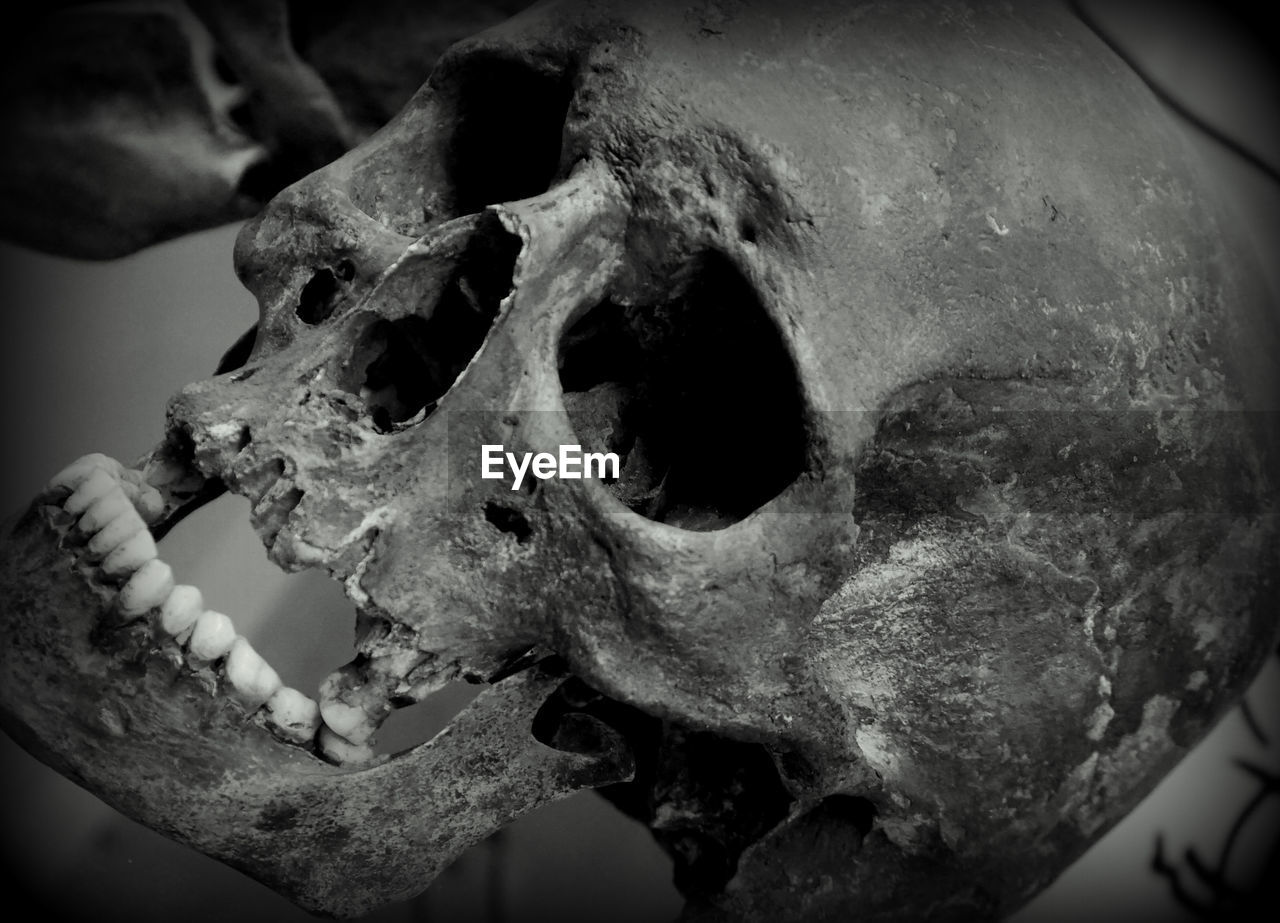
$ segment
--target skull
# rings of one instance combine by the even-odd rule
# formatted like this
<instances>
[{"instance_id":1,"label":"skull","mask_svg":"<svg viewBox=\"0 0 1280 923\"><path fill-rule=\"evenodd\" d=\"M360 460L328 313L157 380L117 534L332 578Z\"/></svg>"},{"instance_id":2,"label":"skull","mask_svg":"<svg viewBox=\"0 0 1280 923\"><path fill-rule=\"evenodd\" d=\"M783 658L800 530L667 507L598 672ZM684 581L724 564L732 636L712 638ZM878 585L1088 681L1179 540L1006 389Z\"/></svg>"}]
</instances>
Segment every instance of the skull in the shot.
<instances>
[{"instance_id":1,"label":"skull","mask_svg":"<svg viewBox=\"0 0 1280 923\"><path fill-rule=\"evenodd\" d=\"M1143 796L1243 688L1275 636L1273 340L1195 160L1146 92L1080 24L1053 5L873 3L806 8L763 0L735 7L550 3L450 50L403 113L368 142L281 193L239 238L236 268L262 307L254 343L172 401L166 440L134 469L93 458L62 473L10 537L4 691L7 725L41 755L137 817L253 874L310 908L346 915L418 890L459 850L528 808L579 787L632 779L612 793L672 850L691 919L969 918L1007 912L1039 889ZM223 486L251 498L255 527L281 567L328 569L357 606L358 655L304 701L174 585L147 541ZM442 736L400 755L377 756L371 744L385 716L459 676L491 686ZM573 443L624 458L617 479L483 479L483 447L546 454ZM118 547L104 539L117 515L151 522Z\"/></svg>"}]
</instances>

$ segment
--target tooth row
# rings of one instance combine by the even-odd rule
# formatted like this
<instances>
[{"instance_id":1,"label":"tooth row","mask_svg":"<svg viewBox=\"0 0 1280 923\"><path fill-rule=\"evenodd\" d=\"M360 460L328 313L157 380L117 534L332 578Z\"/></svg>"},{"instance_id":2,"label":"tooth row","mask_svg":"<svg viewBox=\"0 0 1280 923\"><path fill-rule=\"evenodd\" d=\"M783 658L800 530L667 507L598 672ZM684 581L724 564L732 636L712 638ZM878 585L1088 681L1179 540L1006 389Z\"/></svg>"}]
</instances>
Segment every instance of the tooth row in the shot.
<instances>
[{"instance_id":1,"label":"tooth row","mask_svg":"<svg viewBox=\"0 0 1280 923\"><path fill-rule=\"evenodd\" d=\"M159 491L147 482L142 472L127 468L115 459L96 453L81 457L54 476L46 486L46 491L52 494L69 493L62 506L73 515L81 515L96 501L108 495L118 493L124 496L145 523L155 523L163 513L164 503Z\"/></svg>"},{"instance_id":2,"label":"tooth row","mask_svg":"<svg viewBox=\"0 0 1280 923\"><path fill-rule=\"evenodd\" d=\"M150 615L163 634L185 649L188 663L194 670L221 662L230 694L252 713L262 708L266 726L284 740L306 746L317 740L322 723L318 704L303 693L283 685L279 675L236 629L228 615L205 608L201 592L194 586L176 584L170 566L161 559L147 523L158 519L164 508L159 492L141 480L141 474L104 455L85 456L55 475L46 488L50 494L67 494L61 506L77 517L76 534L87 538L86 553L109 579L123 582L114 605L113 619L122 624ZM335 762L366 761L372 754L364 755L357 746L326 748L321 749Z\"/></svg>"}]
</instances>

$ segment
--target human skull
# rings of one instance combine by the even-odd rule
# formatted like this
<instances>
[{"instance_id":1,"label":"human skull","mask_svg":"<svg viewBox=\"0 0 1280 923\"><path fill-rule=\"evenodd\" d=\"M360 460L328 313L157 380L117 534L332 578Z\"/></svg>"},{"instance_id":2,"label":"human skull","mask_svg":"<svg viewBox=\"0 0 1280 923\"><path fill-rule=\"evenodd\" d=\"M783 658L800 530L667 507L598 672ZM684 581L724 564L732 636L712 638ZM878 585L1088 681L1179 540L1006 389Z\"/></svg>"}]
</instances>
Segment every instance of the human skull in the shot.
<instances>
[{"instance_id":1,"label":"human skull","mask_svg":"<svg viewBox=\"0 0 1280 923\"><path fill-rule=\"evenodd\" d=\"M1055 8L885 2L800 10L760 1L740 8L550 4L450 51L410 107L370 142L284 192L240 238L237 267L263 310L253 350L173 400L167 441L133 473L99 459L71 468L14 534L4 696L10 720L47 757L132 814L256 875L309 907L347 915L418 889L463 846L543 799L628 775L627 741L653 828L679 858L693 917L978 916L1004 912L1034 892L1134 804L1243 687L1274 633L1270 416L1268 341L1204 180L1149 96L1079 24ZM322 686L323 728L296 748L268 672L164 637L172 594L162 567L93 547L93 478L120 488L157 532L221 483L253 500L255 525L280 565L329 569L358 606L359 657ZM493 681L493 689L437 741L385 760L368 750L380 720L455 675ZM524 493L479 477L482 445L543 452L573 442L626 455L618 482L540 480ZM562 685L549 667L518 669L553 651L578 679ZM50 689L47 700L25 701L21 686Z\"/></svg>"}]
</instances>

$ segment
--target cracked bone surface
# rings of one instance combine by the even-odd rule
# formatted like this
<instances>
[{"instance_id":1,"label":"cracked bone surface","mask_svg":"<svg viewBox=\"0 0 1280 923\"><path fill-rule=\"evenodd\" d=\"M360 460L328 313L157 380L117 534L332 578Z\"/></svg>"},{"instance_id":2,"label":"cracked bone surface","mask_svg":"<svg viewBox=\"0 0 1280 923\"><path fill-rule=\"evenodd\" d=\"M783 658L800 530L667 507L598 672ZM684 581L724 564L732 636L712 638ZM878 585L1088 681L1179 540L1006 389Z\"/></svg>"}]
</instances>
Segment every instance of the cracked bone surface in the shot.
<instances>
[{"instance_id":1,"label":"cracked bone surface","mask_svg":"<svg viewBox=\"0 0 1280 923\"><path fill-rule=\"evenodd\" d=\"M404 111L373 139L286 190L239 237L236 268L262 308L255 343L240 367L186 388L170 403L167 440L139 477L111 462L73 464L6 540L5 723L24 744L134 816L248 872L313 908L346 914L420 888L461 846L543 799L626 774L620 743L580 714L620 729L636 759L636 780L612 792L673 854L690 919L981 918L1008 912L1037 891L1136 803L1239 694L1275 638L1275 338L1193 152L1145 88L1079 23L1055 4L869 3L807 6L760 0L735 7L549 3L452 49ZM357 656L308 696L236 646L234 630L139 541L105 571L102 563L138 535L114 488L158 531L196 500L207 482L249 497L254 525L278 565L329 570L357 607ZM381 761L370 746L384 717L456 676L494 679L530 648L555 651L578 680L522 671L500 681L435 742ZM625 457L618 482L531 480L527 491L478 477L481 445L524 453L574 443Z\"/></svg>"}]
</instances>

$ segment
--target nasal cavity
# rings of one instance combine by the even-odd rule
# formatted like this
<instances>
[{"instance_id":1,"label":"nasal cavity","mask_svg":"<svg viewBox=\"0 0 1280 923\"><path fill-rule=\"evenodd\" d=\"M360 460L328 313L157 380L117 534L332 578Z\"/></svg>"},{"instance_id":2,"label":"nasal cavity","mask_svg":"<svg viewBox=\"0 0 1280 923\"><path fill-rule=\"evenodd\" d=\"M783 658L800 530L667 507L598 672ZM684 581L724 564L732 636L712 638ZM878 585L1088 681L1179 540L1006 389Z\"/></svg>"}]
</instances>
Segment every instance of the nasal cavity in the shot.
<instances>
[{"instance_id":1,"label":"nasal cavity","mask_svg":"<svg viewBox=\"0 0 1280 923\"><path fill-rule=\"evenodd\" d=\"M358 337L350 361L344 365L342 386L362 399L376 431L392 434L417 424L430 415L479 350L512 285L514 266L520 250L520 239L503 229L496 218L485 217L455 264L439 298L432 304L421 304L416 313L392 319L375 318Z\"/></svg>"},{"instance_id":2,"label":"nasal cavity","mask_svg":"<svg viewBox=\"0 0 1280 923\"><path fill-rule=\"evenodd\" d=\"M804 409L794 364L779 331L749 283L729 260L716 252L699 257L669 298L656 304L625 306L608 300L597 305L568 328L560 344L559 368L566 409L584 451L617 453L622 461L619 479L606 485L616 498L644 517L695 531L711 531L741 520L787 488L805 469L807 445Z\"/></svg>"}]
</instances>

